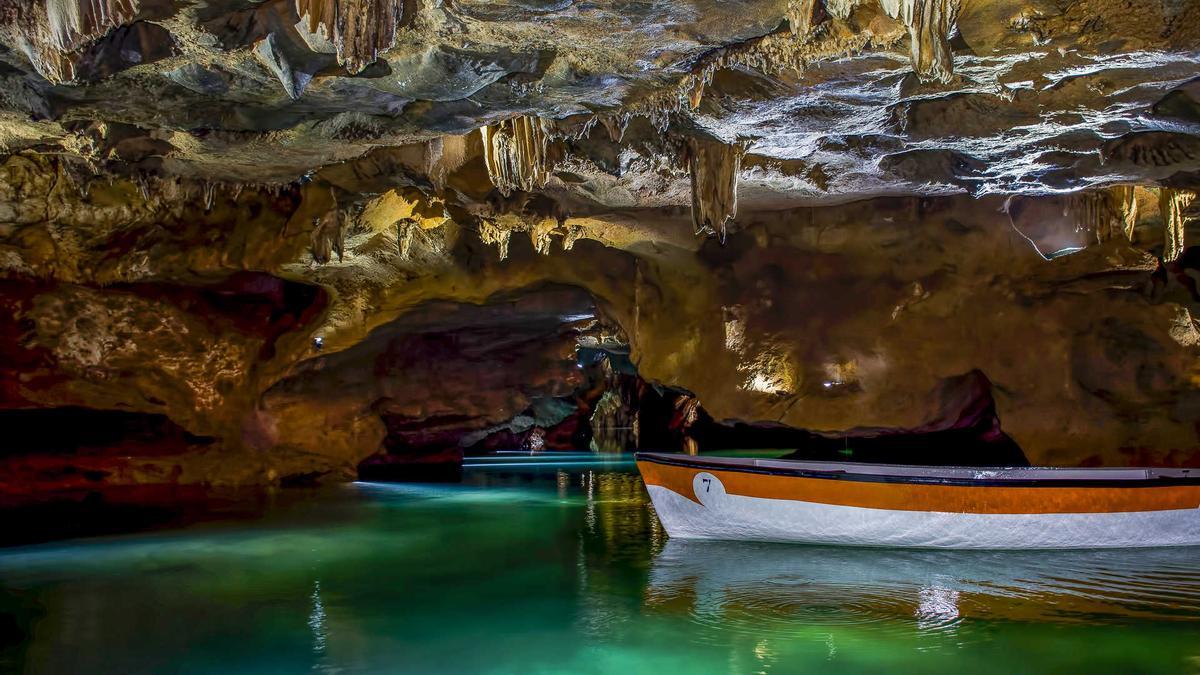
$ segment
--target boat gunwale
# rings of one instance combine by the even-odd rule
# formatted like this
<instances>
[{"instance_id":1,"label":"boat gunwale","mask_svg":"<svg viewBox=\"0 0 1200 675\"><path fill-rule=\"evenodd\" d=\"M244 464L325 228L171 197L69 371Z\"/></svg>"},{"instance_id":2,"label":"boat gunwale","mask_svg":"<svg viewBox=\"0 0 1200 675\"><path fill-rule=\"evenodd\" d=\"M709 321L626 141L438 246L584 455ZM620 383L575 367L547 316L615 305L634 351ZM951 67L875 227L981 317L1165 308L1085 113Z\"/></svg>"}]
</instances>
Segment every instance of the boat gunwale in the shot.
<instances>
[{"instance_id":1,"label":"boat gunwale","mask_svg":"<svg viewBox=\"0 0 1200 675\"><path fill-rule=\"evenodd\" d=\"M973 467L881 464L752 458L704 457L671 453L637 452L634 461L697 469L804 478L879 483L896 483L975 487L1104 488L1108 487L1141 488L1180 486L1200 486L1200 469L1184 468L1103 467L1090 468L1054 467Z\"/></svg>"}]
</instances>

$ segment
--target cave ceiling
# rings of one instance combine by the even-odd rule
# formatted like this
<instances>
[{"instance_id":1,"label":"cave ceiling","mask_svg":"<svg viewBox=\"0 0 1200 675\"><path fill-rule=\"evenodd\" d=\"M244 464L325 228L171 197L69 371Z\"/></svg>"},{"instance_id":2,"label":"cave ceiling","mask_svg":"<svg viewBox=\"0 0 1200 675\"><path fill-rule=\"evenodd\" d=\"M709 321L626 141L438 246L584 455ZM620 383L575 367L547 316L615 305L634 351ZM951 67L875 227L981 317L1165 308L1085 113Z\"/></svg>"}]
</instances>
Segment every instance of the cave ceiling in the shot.
<instances>
[{"instance_id":1,"label":"cave ceiling","mask_svg":"<svg viewBox=\"0 0 1200 675\"><path fill-rule=\"evenodd\" d=\"M468 435L505 428L576 376L575 345L619 346L645 381L692 392L715 419L762 421L818 430L925 428L940 412L930 393L975 370L988 377L1003 430L1036 462L1179 464L1200 445L1200 246L1200 0L0 0L0 391L0 411L92 409L147 416L137 423L178 430L188 453L133 462L123 455L93 458L112 480L251 483L348 470L395 437ZM520 309L517 324L559 325L527 336L479 305ZM423 312L462 320L431 328L417 321Z\"/></svg>"},{"instance_id":2,"label":"cave ceiling","mask_svg":"<svg viewBox=\"0 0 1200 675\"><path fill-rule=\"evenodd\" d=\"M7 152L31 150L81 160L88 170L138 176L179 176L220 183L289 184L384 152L529 116L563 149L536 186L581 210L689 206L687 144L719 142L739 153L737 200L745 210L844 202L878 195L1047 194L1121 184L1192 183L1200 162L1200 4L1191 0L841 0L584 2L573 0L49 0L5 0L0 19L0 146ZM395 181L443 189L427 171L396 172ZM378 181L341 181L348 193L381 191Z\"/></svg>"}]
</instances>

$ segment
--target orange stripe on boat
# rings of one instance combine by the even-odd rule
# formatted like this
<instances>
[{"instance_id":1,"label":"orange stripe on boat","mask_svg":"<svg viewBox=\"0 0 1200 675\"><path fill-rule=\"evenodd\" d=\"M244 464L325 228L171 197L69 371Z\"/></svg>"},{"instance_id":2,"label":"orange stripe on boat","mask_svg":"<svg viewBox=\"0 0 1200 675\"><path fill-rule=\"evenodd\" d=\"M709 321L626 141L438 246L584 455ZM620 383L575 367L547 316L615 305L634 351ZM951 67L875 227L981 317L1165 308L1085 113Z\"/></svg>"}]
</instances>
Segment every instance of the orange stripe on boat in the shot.
<instances>
[{"instance_id":1,"label":"orange stripe on boat","mask_svg":"<svg viewBox=\"0 0 1200 675\"><path fill-rule=\"evenodd\" d=\"M1025 487L940 485L843 480L767 474L670 465L640 460L638 466L647 485L661 486L699 504L693 491L693 478L698 473L709 473L721 480L727 494L743 496L875 509L956 513L999 514L1104 513L1135 512L1200 508L1200 486L1126 487Z\"/></svg>"}]
</instances>

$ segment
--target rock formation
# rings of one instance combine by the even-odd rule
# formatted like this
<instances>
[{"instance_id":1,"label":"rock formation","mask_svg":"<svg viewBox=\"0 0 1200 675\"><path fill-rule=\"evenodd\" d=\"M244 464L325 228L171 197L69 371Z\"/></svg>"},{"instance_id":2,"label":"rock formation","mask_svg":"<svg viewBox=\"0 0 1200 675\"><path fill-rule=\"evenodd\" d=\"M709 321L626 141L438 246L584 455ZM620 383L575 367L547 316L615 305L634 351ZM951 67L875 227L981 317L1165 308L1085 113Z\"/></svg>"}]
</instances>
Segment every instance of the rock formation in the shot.
<instances>
[{"instance_id":1,"label":"rock formation","mask_svg":"<svg viewBox=\"0 0 1200 675\"><path fill-rule=\"evenodd\" d=\"M379 53L395 46L397 28L404 23L411 21L415 12L415 0L296 0L296 12L304 20L308 33L314 37L330 42L336 50L338 61L352 74L358 73L377 60Z\"/></svg>"},{"instance_id":2,"label":"rock formation","mask_svg":"<svg viewBox=\"0 0 1200 675\"><path fill-rule=\"evenodd\" d=\"M552 163L548 156L550 137L548 123L536 117L523 116L480 128L484 160L490 179L503 196L507 196L516 190L531 192L544 187L549 179Z\"/></svg>"},{"instance_id":3,"label":"rock formation","mask_svg":"<svg viewBox=\"0 0 1200 675\"><path fill-rule=\"evenodd\" d=\"M693 226L696 233L717 234L724 240L727 226L737 214L737 184L744 148L723 143L693 140L688 150L688 168L691 179L692 205L691 209Z\"/></svg>"},{"instance_id":4,"label":"rock formation","mask_svg":"<svg viewBox=\"0 0 1200 675\"><path fill-rule=\"evenodd\" d=\"M0 454L0 494L25 495L126 485L257 485L399 473L420 459L451 465L464 453L537 440L548 448L598 439L597 447L629 446L617 427L634 427L641 448L678 444L669 422L680 401L698 401L702 447L778 440L816 452L856 442L913 462L930 456L902 450L920 433L962 444L962 464L1021 452L1033 464L1181 464L1199 462L1200 250L1194 243L1200 181L1200 4L1157 0L1128 3L881 0L617 3L358 0L185 3L171 0L0 0L0 417L25 431ZM24 433L40 424L87 429L64 437Z\"/></svg>"},{"instance_id":5,"label":"rock formation","mask_svg":"<svg viewBox=\"0 0 1200 675\"><path fill-rule=\"evenodd\" d=\"M960 0L879 0L886 14L907 26L910 39L910 49L914 70L922 80L946 83L953 78L953 57L951 52L950 37L955 30Z\"/></svg>"},{"instance_id":6,"label":"rock formation","mask_svg":"<svg viewBox=\"0 0 1200 675\"><path fill-rule=\"evenodd\" d=\"M1182 190L1170 188L1162 188L1159 195L1160 216L1164 226L1164 248L1163 259L1169 261L1176 261L1183 252L1186 245L1186 223L1188 219L1186 211L1195 198L1195 193L1189 190Z\"/></svg>"}]
</instances>

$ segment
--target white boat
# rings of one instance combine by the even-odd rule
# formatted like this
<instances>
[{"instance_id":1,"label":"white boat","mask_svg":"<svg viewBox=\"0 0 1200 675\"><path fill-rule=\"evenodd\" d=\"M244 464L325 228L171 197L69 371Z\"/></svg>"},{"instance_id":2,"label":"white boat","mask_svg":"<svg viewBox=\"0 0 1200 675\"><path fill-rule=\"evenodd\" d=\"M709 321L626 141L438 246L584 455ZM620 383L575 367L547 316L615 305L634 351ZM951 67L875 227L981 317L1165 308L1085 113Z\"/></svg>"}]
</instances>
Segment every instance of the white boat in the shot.
<instances>
[{"instance_id":1,"label":"white boat","mask_svg":"<svg viewBox=\"0 0 1200 675\"><path fill-rule=\"evenodd\" d=\"M637 453L637 464L660 520L670 537L685 539L747 540L839 545L963 549L1055 549L1147 547L1200 545L1200 469L1114 468L991 468L935 467L691 456L659 453Z\"/></svg>"}]
</instances>

